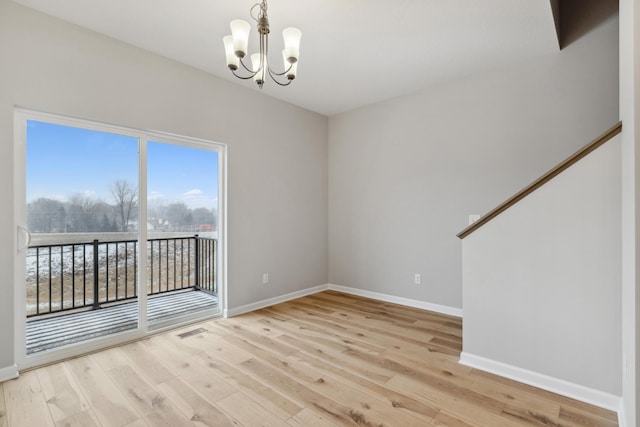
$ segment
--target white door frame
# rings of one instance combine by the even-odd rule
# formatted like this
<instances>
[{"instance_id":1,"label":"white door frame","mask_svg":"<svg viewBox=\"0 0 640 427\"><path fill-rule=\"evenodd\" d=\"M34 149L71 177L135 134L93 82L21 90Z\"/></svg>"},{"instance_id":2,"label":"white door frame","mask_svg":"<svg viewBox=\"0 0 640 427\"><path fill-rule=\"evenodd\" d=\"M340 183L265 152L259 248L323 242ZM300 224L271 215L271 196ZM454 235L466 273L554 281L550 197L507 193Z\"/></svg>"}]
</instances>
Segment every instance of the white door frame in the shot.
<instances>
[{"instance_id":1,"label":"white door frame","mask_svg":"<svg viewBox=\"0 0 640 427\"><path fill-rule=\"evenodd\" d=\"M14 359L18 369L25 369L90 352L100 349L142 338L168 329L222 315L227 309L227 242L226 202L227 148L226 144L162 132L136 129L21 108L14 109L14 231L14 351ZM28 245L26 231L26 120L33 120L134 137L139 139L139 192L138 196L140 218L146 218L147 209L146 166L146 147L148 141L163 142L218 152L218 237L217 276L219 304L217 309L197 315L188 315L167 326L165 323L150 327L146 319L147 309L146 281L138 280L138 299L139 321L137 328L105 337L90 340L27 356L26 351L26 296L24 285L26 279L25 268L25 250ZM139 278L146 273L146 245L140 245L138 268ZM146 242L147 236L146 227L139 227L139 241Z\"/></svg>"}]
</instances>

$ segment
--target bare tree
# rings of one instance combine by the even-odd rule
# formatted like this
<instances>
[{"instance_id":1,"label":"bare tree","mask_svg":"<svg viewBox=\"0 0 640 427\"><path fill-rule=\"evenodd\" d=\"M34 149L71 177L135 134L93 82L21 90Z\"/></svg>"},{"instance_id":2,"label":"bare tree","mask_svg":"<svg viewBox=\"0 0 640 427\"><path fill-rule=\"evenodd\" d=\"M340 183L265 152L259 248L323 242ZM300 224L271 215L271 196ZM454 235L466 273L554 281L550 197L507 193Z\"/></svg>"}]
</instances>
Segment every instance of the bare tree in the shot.
<instances>
[{"instance_id":1,"label":"bare tree","mask_svg":"<svg viewBox=\"0 0 640 427\"><path fill-rule=\"evenodd\" d=\"M56 200L45 198L40 198L27 205L27 223L29 228L34 232L44 233L59 232L65 231L66 212L62 202Z\"/></svg>"},{"instance_id":2,"label":"bare tree","mask_svg":"<svg viewBox=\"0 0 640 427\"><path fill-rule=\"evenodd\" d=\"M113 197L118 217L118 228L123 232L128 231L128 224L134 213L137 206L137 188L132 184L125 180L116 180L111 186L111 193Z\"/></svg>"},{"instance_id":3,"label":"bare tree","mask_svg":"<svg viewBox=\"0 0 640 427\"><path fill-rule=\"evenodd\" d=\"M186 226L190 226L192 221L191 211L185 203L181 202L176 202L168 205L166 211L166 215L168 220L174 231L178 231L182 229Z\"/></svg>"},{"instance_id":4,"label":"bare tree","mask_svg":"<svg viewBox=\"0 0 640 427\"><path fill-rule=\"evenodd\" d=\"M193 223L195 226L199 226L207 224L214 225L216 221L216 216L213 210L202 207L193 210L192 217L193 215Z\"/></svg>"},{"instance_id":5,"label":"bare tree","mask_svg":"<svg viewBox=\"0 0 640 427\"><path fill-rule=\"evenodd\" d=\"M88 232L95 231L97 220L95 209L96 205L96 201L92 198L86 195L80 193L76 193L71 196L69 200L67 213L73 232Z\"/></svg>"}]
</instances>

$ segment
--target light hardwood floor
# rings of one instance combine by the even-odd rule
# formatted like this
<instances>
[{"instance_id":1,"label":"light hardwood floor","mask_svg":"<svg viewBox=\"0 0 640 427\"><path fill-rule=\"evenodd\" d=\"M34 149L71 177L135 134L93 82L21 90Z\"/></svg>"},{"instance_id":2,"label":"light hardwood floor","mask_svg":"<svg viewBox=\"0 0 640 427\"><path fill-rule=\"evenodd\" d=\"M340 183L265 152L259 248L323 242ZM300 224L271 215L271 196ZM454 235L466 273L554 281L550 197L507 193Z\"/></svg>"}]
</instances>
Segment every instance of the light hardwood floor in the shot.
<instances>
[{"instance_id":1,"label":"light hardwood floor","mask_svg":"<svg viewBox=\"0 0 640 427\"><path fill-rule=\"evenodd\" d=\"M368 426L617 426L614 413L457 364L461 343L461 322L458 318L328 291L230 319L213 320L123 346L23 373L19 379L0 384L0 427L47 426L301 426L363 425Z\"/></svg>"}]
</instances>

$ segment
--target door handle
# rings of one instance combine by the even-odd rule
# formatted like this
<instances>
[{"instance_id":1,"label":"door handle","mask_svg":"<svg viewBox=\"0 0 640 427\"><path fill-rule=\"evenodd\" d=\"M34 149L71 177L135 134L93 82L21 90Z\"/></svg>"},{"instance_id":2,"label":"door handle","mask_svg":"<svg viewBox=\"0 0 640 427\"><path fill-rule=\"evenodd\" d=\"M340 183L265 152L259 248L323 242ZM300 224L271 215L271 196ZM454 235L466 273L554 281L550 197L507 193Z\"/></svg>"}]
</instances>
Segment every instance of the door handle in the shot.
<instances>
[{"instance_id":1,"label":"door handle","mask_svg":"<svg viewBox=\"0 0 640 427\"><path fill-rule=\"evenodd\" d=\"M28 248L30 246L32 238L32 235L29 229L25 227L18 225L17 228L18 238L17 240L18 250L24 250ZM21 247L20 244L20 240L21 234L25 235L26 237L26 241L25 245Z\"/></svg>"}]
</instances>

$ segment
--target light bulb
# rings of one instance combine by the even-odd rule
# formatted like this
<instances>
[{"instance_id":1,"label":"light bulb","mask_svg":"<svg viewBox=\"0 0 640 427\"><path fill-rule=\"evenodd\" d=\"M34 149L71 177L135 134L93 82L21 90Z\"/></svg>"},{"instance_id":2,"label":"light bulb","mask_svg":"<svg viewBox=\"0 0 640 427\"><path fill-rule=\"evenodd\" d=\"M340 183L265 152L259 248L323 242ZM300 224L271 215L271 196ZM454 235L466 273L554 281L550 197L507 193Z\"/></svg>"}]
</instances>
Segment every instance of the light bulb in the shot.
<instances>
[{"instance_id":1,"label":"light bulb","mask_svg":"<svg viewBox=\"0 0 640 427\"><path fill-rule=\"evenodd\" d=\"M292 63L289 62L286 52L286 49L282 51L282 52L284 67L285 73L286 71L286 76L288 80L292 80L296 78L298 62Z\"/></svg>"},{"instance_id":2,"label":"light bulb","mask_svg":"<svg viewBox=\"0 0 640 427\"><path fill-rule=\"evenodd\" d=\"M294 63L298 60L299 56L300 43L301 37L301 32L298 28L290 27L283 30L283 34L285 50L285 54L287 59L289 63Z\"/></svg>"},{"instance_id":3,"label":"light bulb","mask_svg":"<svg viewBox=\"0 0 640 427\"><path fill-rule=\"evenodd\" d=\"M235 53L233 39L232 35L228 35L223 38L223 42L225 47L227 65L230 69L234 71L238 69L239 62L239 58Z\"/></svg>"},{"instance_id":4,"label":"light bulb","mask_svg":"<svg viewBox=\"0 0 640 427\"><path fill-rule=\"evenodd\" d=\"M231 29L233 38L234 49L235 53L239 58L243 58L247 53L249 35L251 27L249 23L243 20L233 20L230 24Z\"/></svg>"},{"instance_id":5,"label":"light bulb","mask_svg":"<svg viewBox=\"0 0 640 427\"><path fill-rule=\"evenodd\" d=\"M255 53L251 55L251 59L253 70L256 73L254 77L254 81L261 87L264 82L265 76L265 71L267 66L266 62L266 58L263 58L260 53Z\"/></svg>"}]
</instances>

